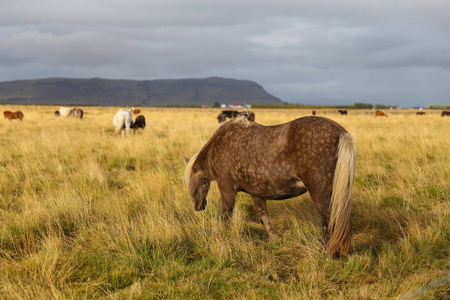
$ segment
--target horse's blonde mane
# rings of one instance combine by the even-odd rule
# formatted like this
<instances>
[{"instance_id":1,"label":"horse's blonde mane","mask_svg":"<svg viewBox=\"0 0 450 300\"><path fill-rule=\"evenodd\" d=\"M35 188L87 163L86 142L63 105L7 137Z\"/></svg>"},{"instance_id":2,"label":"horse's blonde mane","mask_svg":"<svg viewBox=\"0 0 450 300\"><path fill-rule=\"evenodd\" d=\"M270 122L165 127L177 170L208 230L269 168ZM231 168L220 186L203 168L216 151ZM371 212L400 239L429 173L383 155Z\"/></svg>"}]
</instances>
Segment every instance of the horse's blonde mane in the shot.
<instances>
[{"instance_id":1,"label":"horse's blonde mane","mask_svg":"<svg viewBox=\"0 0 450 300\"><path fill-rule=\"evenodd\" d=\"M190 178L192 171L192 167L199 154L203 148L195 154L188 162L186 166L184 176L184 180L186 185L189 185Z\"/></svg>"}]
</instances>

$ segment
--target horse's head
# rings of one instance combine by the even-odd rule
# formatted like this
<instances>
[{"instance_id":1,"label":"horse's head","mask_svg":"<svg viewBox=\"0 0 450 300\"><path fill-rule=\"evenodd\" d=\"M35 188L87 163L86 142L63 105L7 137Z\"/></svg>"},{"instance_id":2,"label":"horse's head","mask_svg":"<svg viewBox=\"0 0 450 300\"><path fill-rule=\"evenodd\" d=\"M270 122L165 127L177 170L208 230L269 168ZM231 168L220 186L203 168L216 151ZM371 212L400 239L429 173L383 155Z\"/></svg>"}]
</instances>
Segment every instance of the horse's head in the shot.
<instances>
[{"instance_id":1,"label":"horse's head","mask_svg":"<svg viewBox=\"0 0 450 300\"><path fill-rule=\"evenodd\" d=\"M202 170L192 168L195 161L195 158L189 160L188 158L184 157L186 164L185 177L185 181L189 188L189 193L192 198L195 210L198 211L205 210L207 203L206 197L209 191L210 185L210 181Z\"/></svg>"}]
</instances>

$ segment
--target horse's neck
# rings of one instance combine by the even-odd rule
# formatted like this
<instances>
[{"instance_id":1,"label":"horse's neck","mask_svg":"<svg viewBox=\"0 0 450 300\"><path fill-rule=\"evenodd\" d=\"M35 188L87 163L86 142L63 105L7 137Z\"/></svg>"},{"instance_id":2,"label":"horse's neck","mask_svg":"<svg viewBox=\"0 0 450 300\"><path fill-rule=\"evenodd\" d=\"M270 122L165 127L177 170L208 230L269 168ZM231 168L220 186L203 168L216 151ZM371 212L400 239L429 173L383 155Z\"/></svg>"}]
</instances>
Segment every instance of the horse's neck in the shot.
<instances>
[{"instance_id":1,"label":"horse's neck","mask_svg":"<svg viewBox=\"0 0 450 300\"><path fill-rule=\"evenodd\" d=\"M196 159L195 163L199 169L201 169L204 173L207 178L211 180L215 179L212 173L211 166L209 158L210 157L208 149L210 147L206 147L208 148L202 150L202 151Z\"/></svg>"}]
</instances>

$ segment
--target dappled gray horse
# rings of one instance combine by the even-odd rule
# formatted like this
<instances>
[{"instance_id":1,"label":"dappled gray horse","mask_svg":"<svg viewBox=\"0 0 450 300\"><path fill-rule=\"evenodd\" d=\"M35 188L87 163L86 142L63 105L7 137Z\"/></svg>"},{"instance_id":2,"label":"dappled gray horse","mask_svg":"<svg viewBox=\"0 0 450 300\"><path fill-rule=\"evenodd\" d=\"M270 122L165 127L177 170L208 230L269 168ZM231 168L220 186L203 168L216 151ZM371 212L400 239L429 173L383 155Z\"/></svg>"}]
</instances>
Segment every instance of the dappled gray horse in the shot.
<instances>
[{"instance_id":1,"label":"dappled gray horse","mask_svg":"<svg viewBox=\"0 0 450 300\"><path fill-rule=\"evenodd\" d=\"M216 180L222 197L222 220L231 219L237 192L247 192L252 198L258 215L270 238L275 237L266 205L266 199L281 200L298 196L309 191L312 200L322 217L323 237L328 253L334 257L346 254L349 250L351 242L350 195L353 184L355 165L355 153L352 138L343 127L330 119L319 117L306 117L276 126L264 126L243 117L228 121L218 129L198 153L190 160L186 158L185 180L194 203L194 210L204 210L207 203L206 198L212 180Z\"/></svg>"}]
</instances>

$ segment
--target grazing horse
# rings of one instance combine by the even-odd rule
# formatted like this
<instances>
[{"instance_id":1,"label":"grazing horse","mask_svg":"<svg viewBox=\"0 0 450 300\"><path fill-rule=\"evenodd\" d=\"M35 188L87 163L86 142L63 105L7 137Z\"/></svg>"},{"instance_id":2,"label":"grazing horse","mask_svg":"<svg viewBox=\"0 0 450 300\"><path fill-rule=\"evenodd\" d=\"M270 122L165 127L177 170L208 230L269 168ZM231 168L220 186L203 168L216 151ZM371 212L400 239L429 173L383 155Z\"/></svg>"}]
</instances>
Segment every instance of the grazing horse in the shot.
<instances>
[{"instance_id":1,"label":"grazing horse","mask_svg":"<svg viewBox=\"0 0 450 300\"><path fill-rule=\"evenodd\" d=\"M84 111L82 109L74 108L70 110L69 115L70 116L74 116L72 117L79 118L81 120L83 117Z\"/></svg>"},{"instance_id":2,"label":"grazing horse","mask_svg":"<svg viewBox=\"0 0 450 300\"><path fill-rule=\"evenodd\" d=\"M253 112L249 111L239 112L235 110L224 110L217 116L218 122L218 123L222 123L226 121L227 118L232 119L234 119L240 116L244 116L250 121L255 121L255 115Z\"/></svg>"},{"instance_id":3,"label":"grazing horse","mask_svg":"<svg viewBox=\"0 0 450 300\"><path fill-rule=\"evenodd\" d=\"M450 111L444 111L446 110L442 111L441 116L442 117L446 116L450 116Z\"/></svg>"},{"instance_id":4,"label":"grazing horse","mask_svg":"<svg viewBox=\"0 0 450 300\"><path fill-rule=\"evenodd\" d=\"M66 119L68 117L69 117L71 110L69 107L61 107L60 106L59 111L61 118Z\"/></svg>"},{"instance_id":5,"label":"grazing horse","mask_svg":"<svg viewBox=\"0 0 450 300\"><path fill-rule=\"evenodd\" d=\"M129 135L129 132L133 122L132 119L132 114L130 109L120 109L116 114L113 119L113 123L116 129L115 133L116 133L117 136L120 132L123 137L126 130L126 135Z\"/></svg>"},{"instance_id":6,"label":"grazing horse","mask_svg":"<svg viewBox=\"0 0 450 300\"><path fill-rule=\"evenodd\" d=\"M375 113L375 116L383 116L387 117L387 115L382 111L377 110Z\"/></svg>"},{"instance_id":7,"label":"grazing horse","mask_svg":"<svg viewBox=\"0 0 450 300\"><path fill-rule=\"evenodd\" d=\"M11 121L13 119L20 119L22 121L24 116L22 112L20 111L13 112L9 111L4 111L4 116Z\"/></svg>"},{"instance_id":8,"label":"grazing horse","mask_svg":"<svg viewBox=\"0 0 450 300\"><path fill-rule=\"evenodd\" d=\"M313 117L314 116L316 115L316 111L314 109L312 112Z\"/></svg>"},{"instance_id":9,"label":"grazing horse","mask_svg":"<svg viewBox=\"0 0 450 300\"><path fill-rule=\"evenodd\" d=\"M226 120L226 115L224 113L220 113L217 117L218 121L219 124L225 122Z\"/></svg>"},{"instance_id":10,"label":"grazing horse","mask_svg":"<svg viewBox=\"0 0 450 300\"><path fill-rule=\"evenodd\" d=\"M134 134L140 129L144 129L146 125L145 121L145 117L142 115L138 115L140 116L137 116L133 124L132 125L133 130Z\"/></svg>"},{"instance_id":11,"label":"grazing horse","mask_svg":"<svg viewBox=\"0 0 450 300\"><path fill-rule=\"evenodd\" d=\"M338 112L342 115L347 115L347 110L338 110Z\"/></svg>"},{"instance_id":12,"label":"grazing horse","mask_svg":"<svg viewBox=\"0 0 450 300\"><path fill-rule=\"evenodd\" d=\"M60 117L60 113L59 110L54 112L55 117Z\"/></svg>"},{"instance_id":13,"label":"grazing horse","mask_svg":"<svg viewBox=\"0 0 450 300\"><path fill-rule=\"evenodd\" d=\"M322 217L323 237L328 253L334 257L344 255L349 251L351 243L351 203L350 199L355 167L355 152L351 135L341 126L330 119L309 116L276 126L265 126L241 117L227 122L218 128L211 138L191 160L185 158L186 166L184 177L194 204L194 209L198 211L205 209L207 202L206 198L212 180L216 180L222 197L222 220L227 221L232 217L237 192L247 192L252 198L259 218L266 230L270 240L275 237L265 200L282 200L298 196L309 191L312 200Z\"/></svg>"},{"instance_id":14,"label":"grazing horse","mask_svg":"<svg viewBox=\"0 0 450 300\"><path fill-rule=\"evenodd\" d=\"M419 112L416 112L416 116L426 115L425 114L425 112L421 111L417 111Z\"/></svg>"}]
</instances>

